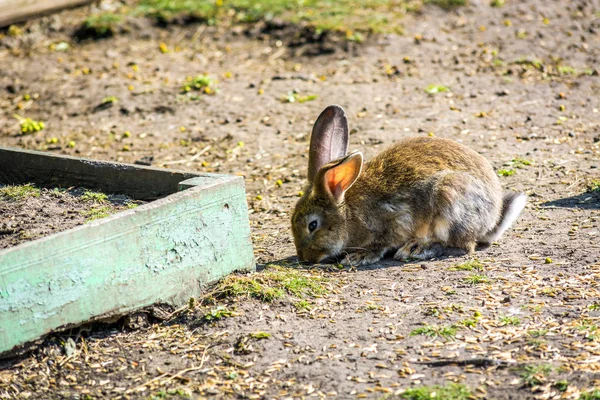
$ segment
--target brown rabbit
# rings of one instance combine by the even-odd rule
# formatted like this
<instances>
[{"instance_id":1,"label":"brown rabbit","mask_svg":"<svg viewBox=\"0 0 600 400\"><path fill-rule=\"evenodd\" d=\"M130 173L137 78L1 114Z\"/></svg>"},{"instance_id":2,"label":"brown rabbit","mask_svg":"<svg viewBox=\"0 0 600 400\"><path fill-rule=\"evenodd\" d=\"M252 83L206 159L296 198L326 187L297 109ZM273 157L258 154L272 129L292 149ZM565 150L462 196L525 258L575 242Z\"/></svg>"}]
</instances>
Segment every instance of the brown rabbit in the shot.
<instances>
[{"instance_id":1,"label":"brown rabbit","mask_svg":"<svg viewBox=\"0 0 600 400\"><path fill-rule=\"evenodd\" d=\"M507 192L503 193L499 179L491 166L481 155L459 143L446 139L430 137L418 137L401 140L364 165L361 151L347 154L348 126L344 110L335 104L325 109L314 124L309 151L308 185L292 216L292 228L298 256L301 261L318 262L342 256L345 264L364 265L376 262L389 252L394 251L394 259L412 258L425 259L447 254L458 248L463 253L473 253L477 244L487 245L498 239L516 219L526 204L526 197L523 193Z\"/></svg>"}]
</instances>

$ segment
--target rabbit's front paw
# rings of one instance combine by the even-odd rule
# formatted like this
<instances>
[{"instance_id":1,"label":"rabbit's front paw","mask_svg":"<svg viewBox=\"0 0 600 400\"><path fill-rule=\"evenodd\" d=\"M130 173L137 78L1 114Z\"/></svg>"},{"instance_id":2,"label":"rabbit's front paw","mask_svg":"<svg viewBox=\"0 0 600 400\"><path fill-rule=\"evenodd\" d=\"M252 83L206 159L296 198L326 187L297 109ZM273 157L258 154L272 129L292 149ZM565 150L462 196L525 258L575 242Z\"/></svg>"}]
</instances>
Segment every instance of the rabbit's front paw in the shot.
<instances>
[{"instance_id":1,"label":"rabbit's front paw","mask_svg":"<svg viewBox=\"0 0 600 400\"><path fill-rule=\"evenodd\" d=\"M381 255L380 255L368 250L359 250L354 252L353 252L346 255L341 263L345 265L354 266L362 266L371 264L375 263L381 259Z\"/></svg>"},{"instance_id":2,"label":"rabbit's front paw","mask_svg":"<svg viewBox=\"0 0 600 400\"><path fill-rule=\"evenodd\" d=\"M396 260L400 260L408 258L421 259L425 259L430 258L435 256L435 251L432 251L429 246L423 243L417 239L415 238L410 240L403 246L398 249L393 258Z\"/></svg>"}]
</instances>

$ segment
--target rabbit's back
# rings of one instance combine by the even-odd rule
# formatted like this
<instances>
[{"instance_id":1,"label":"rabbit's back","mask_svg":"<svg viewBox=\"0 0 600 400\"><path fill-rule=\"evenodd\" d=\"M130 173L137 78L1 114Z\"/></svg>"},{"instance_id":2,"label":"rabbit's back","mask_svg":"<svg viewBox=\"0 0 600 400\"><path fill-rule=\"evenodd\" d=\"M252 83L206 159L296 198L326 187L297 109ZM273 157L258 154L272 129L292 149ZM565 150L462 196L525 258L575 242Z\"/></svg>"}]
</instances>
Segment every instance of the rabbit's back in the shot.
<instances>
[{"instance_id":1,"label":"rabbit's back","mask_svg":"<svg viewBox=\"0 0 600 400\"><path fill-rule=\"evenodd\" d=\"M491 192L501 194L502 190L499 180L491 166L484 157L471 149L459 143L447 139L432 137L417 137L402 140L397 142L366 163L362 174L350 191L358 193L368 193L393 194L424 182L442 171L467 172L474 177L482 181Z\"/></svg>"}]
</instances>

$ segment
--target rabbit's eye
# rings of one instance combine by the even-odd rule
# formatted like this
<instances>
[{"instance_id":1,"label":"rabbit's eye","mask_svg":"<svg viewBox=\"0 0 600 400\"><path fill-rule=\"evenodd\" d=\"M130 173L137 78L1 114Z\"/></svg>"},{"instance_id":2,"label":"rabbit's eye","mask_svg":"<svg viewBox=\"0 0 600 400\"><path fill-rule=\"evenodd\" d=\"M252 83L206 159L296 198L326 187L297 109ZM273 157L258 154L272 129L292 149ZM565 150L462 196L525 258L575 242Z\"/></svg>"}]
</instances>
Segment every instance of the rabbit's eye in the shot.
<instances>
[{"instance_id":1,"label":"rabbit's eye","mask_svg":"<svg viewBox=\"0 0 600 400\"><path fill-rule=\"evenodd\" d=\"M308 226L309 232L311 232L311 233L316 229L318 224L316 220L314 220L310 222Z\"/></svg>"}]
</instances>

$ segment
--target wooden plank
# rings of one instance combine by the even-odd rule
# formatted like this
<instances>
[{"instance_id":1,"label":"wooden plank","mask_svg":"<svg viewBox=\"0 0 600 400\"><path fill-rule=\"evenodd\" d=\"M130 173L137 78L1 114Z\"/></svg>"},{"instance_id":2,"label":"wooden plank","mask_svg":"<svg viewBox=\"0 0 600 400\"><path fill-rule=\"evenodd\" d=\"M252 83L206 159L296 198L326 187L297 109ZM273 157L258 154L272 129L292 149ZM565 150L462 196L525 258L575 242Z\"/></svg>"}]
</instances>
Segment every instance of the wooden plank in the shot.
<instances>
[{"instance_id":1,"label":"wooden plank","mask_svg":"<svg viewBox=\"0 0 600 400\"><path fill-rule=\"evenodd\" d=\"M156 303L168 303L177 306L200 293L202 286L236 270L251 270L255 269L250 233L244 184L242 177L222 176L201 176L181 183L181 187L187 189L151 203L38 240L0 251L0 352L14 351L54 330L75 325L104 316L127 313Z\"/></svg>"},{"instance_id":2,"label":"wooden plank","mask_svg":"<svg viewBox=\"0 0 600 400\"><path fill-rule=\"evenodd\" d=\"M0 0L0 27L7 26L13 23L23 21L29 18L53 12L65 8L79 6L90 2L93 0L45 0L41 1L37 0Z\"/></svg>"},{"instance_id":3,"label":"wooden plank","mask_svg":"<svg viewBox=\"0 0 600 400\"><path fill-rule=\"evenodd\" d=\"M123 194L137 200L152 200L163 197L177 191L179 182L200 175L185 172L104 161L94 160L34 151L0 147L0 183L8 184L35 183L41 185L69 187L74 186L81 186L106 192ZM203 176L214 176L209 173Z\"/></svg>"}]
</instances>

